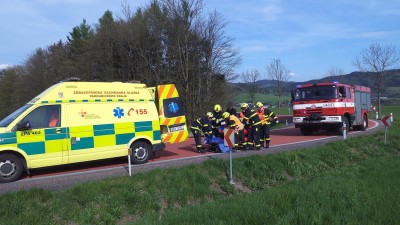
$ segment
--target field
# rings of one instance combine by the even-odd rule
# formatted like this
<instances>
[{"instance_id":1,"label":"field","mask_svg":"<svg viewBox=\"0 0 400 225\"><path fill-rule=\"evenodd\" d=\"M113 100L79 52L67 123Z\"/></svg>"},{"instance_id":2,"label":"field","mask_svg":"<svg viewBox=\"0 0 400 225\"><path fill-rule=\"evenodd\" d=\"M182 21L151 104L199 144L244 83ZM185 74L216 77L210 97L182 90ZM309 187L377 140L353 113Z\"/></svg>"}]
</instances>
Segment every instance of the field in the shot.
<instances>
[{"instance_id":1,"label":"field","mask_svg":"<svg viewBox=\"0 0 400 225\"><path fill-rule=\"evenodd\" d=\"M277 96L270 94L266 94L256 93L254 97L254 102L252 103L260 102L271 105L277 105L278 103L278 96ZM248 94L249 93L245 93L241 92L242 93L239 93L235 96L234 101L235 103L250 102L251 102L251 100ZM282 96L281 99L281 104L283 103L288 104L286 103L290 102L290 96Z\"/></svg>"},{"instance_id":2,"label":"field","mask_svg":"<svg viewBox=\"0 0 400 225\"><path fill-rule=\"evenodd\" d=\"M387 144L383 144L383 131L371 135L358 137L331 143L315 148L269 155L234 159L234 185L229 184L227 176L229 166L226 160L211 159L203 164L162 170L156 170L129 177L112 178L96 182L85 183L57 192L36 189L1 195L0 201L0 224L172 224L332 224L397 224L400 219L400 175L400 129L398 125L400 114L400 106L383 107L383 114L387 115L392 112L394 116L394 126L389 128Z\"/></svg>"}]
</instances>

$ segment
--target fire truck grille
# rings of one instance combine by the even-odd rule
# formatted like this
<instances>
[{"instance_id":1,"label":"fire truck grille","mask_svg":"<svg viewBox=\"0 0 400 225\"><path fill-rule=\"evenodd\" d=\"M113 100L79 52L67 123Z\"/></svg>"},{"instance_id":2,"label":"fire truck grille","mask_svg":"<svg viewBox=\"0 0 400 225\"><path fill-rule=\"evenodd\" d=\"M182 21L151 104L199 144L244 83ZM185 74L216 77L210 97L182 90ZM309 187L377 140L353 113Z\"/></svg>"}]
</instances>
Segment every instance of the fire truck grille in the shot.
<instances>
[{"instance_id":1,"label":"fire truck grille","mask_svg":"<svg viewBox=\"0 0 400 225\"><path fill-rule=\"evenodd\" d=\"M306 114L311 115L316 113L317 114L322 114L323 111L322 108L318 108L310 109L312 108L307 108L306 110Z\"/></svg>"}]
</instances>

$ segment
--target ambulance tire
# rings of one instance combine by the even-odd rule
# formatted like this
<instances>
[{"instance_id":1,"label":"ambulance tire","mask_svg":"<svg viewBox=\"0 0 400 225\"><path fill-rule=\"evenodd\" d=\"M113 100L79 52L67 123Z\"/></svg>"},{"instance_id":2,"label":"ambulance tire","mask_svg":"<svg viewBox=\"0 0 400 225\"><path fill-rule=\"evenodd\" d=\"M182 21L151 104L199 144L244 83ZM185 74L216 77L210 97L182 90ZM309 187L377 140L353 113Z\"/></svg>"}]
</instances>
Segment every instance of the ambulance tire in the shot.
<instances>
[{"instance_id":1,"label":"ambulance tire","mask_svg":"<svg viewBox=\"0 0 400 225\"><path fill-rule=\"evenodd\" d=\"M151 145L147 143L142 141L140 141L133 143L131 146L131 157L133 164L142 164L147 163L150 158L151 158L153 153L152 150Z\"/></svg>"},{"instance_id":2,"label":"ambulance tire","mask_svg":"<svg viewBox=\"0 0 400 225\"><path fill-rule=\"evenodd\" d=\"M7 154L1 154L0 157L0 183L6 183L15 181L20 178L21 175L23 171L23 164L21 159L17 156L13 154L5 153Z\"/></svg>"}]
</instances>

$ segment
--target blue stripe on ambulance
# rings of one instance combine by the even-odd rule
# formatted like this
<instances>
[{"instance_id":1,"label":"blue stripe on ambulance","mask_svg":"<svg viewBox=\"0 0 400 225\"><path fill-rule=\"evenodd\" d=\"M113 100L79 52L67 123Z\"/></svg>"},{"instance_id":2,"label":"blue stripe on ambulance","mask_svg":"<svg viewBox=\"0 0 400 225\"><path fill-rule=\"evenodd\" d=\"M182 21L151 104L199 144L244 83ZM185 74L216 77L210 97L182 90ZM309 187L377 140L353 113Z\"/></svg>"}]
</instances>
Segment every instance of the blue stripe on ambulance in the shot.
<instances>
[{"instance_id":1,"label":"blue stripe on ambulance","mask_svg":"<svg viewBox=\"0 0 400 225\"><path fill-rule=\"evenodd\" d=\"M39 142L35 142L25 143L18 144L18 148L22 149L27 155L44 154L45 152L45 142L43 141Z\"/></svg>"}]
</instances>

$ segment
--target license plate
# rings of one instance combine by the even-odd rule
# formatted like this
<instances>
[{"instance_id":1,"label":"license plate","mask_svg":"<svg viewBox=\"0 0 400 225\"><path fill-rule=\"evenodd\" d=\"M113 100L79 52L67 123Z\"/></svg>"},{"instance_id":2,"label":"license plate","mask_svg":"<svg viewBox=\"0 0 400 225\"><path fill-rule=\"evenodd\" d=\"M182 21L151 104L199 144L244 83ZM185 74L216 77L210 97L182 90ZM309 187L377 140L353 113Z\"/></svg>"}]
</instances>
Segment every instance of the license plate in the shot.
<instances>
[{"instance_id":1,"label":"license plate","mask_svg":"<svg viewBox=\"0 0 400 225\"><path fill-rule=\"evenodd\" d=\"M184 130L184 125L177 125L179 126L174 126L169 128L170 130L170 132L174 132Z\"/></svg>"}]
</instances>

